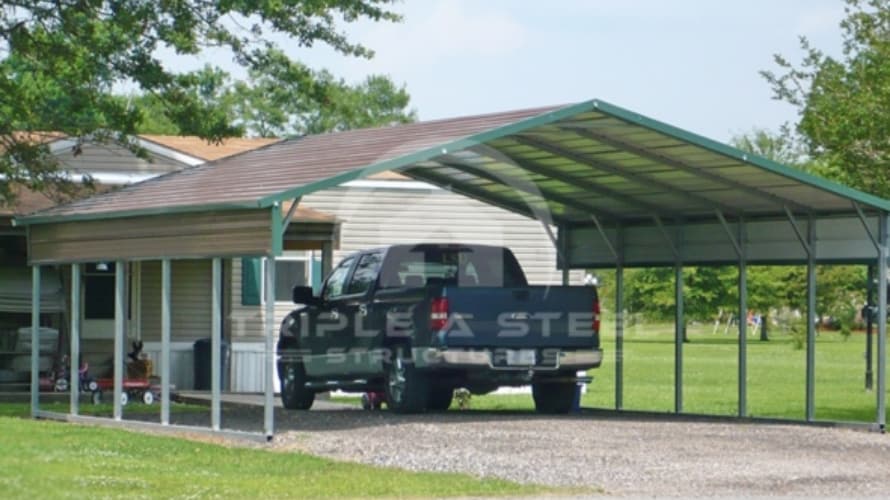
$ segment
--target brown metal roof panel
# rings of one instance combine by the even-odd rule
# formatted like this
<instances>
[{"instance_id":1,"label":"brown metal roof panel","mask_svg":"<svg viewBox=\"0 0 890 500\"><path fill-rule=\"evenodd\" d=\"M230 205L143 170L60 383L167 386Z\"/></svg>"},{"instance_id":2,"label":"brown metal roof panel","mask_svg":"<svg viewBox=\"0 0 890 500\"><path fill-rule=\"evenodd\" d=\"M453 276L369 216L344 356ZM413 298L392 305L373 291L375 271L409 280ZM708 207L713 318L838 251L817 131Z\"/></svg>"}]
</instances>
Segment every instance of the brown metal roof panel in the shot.
<instances>
[{"instance_id":1,"label":"brown metal roof panel","mask_svg":"<svg viewBox=\"0 0 890 500\"><path fill-rule=\"evenodd\" d=\"M286 140L215 162L187 169L127 187L114 193L54 208L40 215L62 215L143 210L162 206L173 207L253 202L260 198L282 192L288 188L320 180L348 171L488 130L557 109L553 106L519 111L416 123L393 127L365 129Z\"/></svg>"}]
</instances>

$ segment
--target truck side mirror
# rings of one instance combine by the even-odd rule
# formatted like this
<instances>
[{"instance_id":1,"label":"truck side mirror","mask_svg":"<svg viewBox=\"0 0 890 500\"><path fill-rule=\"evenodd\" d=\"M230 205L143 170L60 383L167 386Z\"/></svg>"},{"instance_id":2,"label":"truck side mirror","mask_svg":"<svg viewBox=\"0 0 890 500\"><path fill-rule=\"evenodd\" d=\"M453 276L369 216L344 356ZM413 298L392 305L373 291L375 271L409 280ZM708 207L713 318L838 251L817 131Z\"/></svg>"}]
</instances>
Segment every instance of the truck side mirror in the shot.
<instances>
[{"instance_id":1,"label":"truck side mirror","mask_svg":"<svg viewBox=\"0 0 890 500\"><path fill-rule=\"evenodd\" d=\"M293 287L292 292L292 300L295 304L316 305L320 300L314 295L312 287L298 285Z\"/></svg>"}]
</instances>

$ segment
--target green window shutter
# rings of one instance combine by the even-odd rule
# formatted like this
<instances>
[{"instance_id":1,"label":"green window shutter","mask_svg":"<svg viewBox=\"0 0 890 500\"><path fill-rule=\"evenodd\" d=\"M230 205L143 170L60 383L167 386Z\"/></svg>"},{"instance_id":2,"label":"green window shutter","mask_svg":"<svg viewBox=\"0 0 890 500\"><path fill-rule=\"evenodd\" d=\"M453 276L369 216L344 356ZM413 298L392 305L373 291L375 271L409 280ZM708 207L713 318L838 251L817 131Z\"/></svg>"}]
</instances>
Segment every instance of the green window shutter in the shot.
<instances>
[{"instance_id":1,"label":"green window shutter","mask_svg":"<svg viewBox=\"0 0 890 500\"><path fill-rule=\"evenodd\" d=\"M313 293L317 295L319 294L322 286L322 279L323 281L322 271L321 260L317 258L313 258L311 262L312 268L312 283Z\"/></svg>"},{"instance_id":2,"label":"green window shutter","mask_svg":"<svg viewBox=\"0 0 890 500\"><path fill-rule=\"evenodd\" d=\"M247 306L252 306L261 305L262 269L262 258L242 258L241 304Z\"/></svg>"}]
</instances>

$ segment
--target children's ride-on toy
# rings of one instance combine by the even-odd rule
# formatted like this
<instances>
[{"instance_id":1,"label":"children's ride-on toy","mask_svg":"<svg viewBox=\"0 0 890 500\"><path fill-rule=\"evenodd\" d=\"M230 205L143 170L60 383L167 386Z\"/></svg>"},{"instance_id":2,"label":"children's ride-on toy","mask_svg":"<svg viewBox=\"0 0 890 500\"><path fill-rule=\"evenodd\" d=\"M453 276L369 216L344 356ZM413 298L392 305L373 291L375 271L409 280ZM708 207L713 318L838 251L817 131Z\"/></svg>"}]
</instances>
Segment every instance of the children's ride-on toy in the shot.
<instances>
[{"instance_id":1,"label":"children's ride-on toy","mask_svg":"<svg viewBox=\"0 0 890 500\"><path fill-rule=\"evenodd\" d=\"M151 374L152 368L151 361L142 354L143 342L137 341L132 343L134 350L127 355L131 360L127 365L127 377L122 380L121 404L126 405L132 397L147 405L151 405L159 397L160 386L152 380ZM93 392L93 402L97 404L102 401L102 391L113 391L114 385L113 379L106 378L97 380L97 391Z\"/></svg>"}]
</instances>

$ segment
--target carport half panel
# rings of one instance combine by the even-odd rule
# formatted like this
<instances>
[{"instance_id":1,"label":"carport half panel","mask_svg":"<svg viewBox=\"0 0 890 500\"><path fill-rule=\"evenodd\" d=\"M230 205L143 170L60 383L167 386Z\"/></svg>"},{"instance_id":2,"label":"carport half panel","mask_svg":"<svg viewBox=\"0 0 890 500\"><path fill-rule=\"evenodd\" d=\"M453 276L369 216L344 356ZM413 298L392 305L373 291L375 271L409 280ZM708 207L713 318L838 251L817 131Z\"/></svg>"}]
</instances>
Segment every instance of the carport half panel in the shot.
<instances>
[{"instance_id":1,"label":"carport half panel","mask_svg":"<svg viewBox=\"0 0 890 500\"><path fill-rule=\"evenodd\" d=\"M272 233L272 212L268 209L176 214L85 221L67 221L29 226L29 258L31 264L46 264L124 260L144 260L161 258L200 258L218 256L268 255L271 251Z\"/></svg>"}]
</instances>

